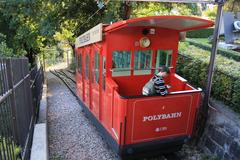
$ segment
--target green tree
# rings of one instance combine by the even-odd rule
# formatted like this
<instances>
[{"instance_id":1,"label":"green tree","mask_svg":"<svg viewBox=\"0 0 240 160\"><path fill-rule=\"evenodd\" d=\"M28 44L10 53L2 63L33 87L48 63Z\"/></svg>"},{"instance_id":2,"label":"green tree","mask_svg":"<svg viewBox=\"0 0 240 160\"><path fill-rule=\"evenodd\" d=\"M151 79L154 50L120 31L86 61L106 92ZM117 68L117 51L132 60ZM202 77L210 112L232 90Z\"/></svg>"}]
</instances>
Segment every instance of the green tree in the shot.
<instances>
[{"instance_id":1,"label":"green tree","mask_svg":"<svg viewBox=\"0 0 240 160\"><path fill-rule=\"evenodd\" d=\"M0 33L0 57L11 57L12 53L13 55L13 50L7 46L6 41L6 36Z\"/></svg>"},{"instance_id":2,"label":"green tree","mask_svg":"<svg viewBox=\"0 0 240 160\"><path fill-rule=\"evenodd\" d=\"M212 9L209 8L204 11L203 10L203 14L206 18L207 17L212 20L215 20L217 12L217 6L213 6L215 7Z\"/></svg>"},{"instance_id":3,"label":"green tree","mask_svg":"<svg viewBox=\"0 0 240 160\"><path fill-rule=\"evenodd\" d=\"M0 33L6 34L6 47L10 48L15 52L12 52L13 56L17 53L20 55L26 55L29 59L31 63L34 63L35 57L39 52L47 46L55 45L58 41L54 35L64 34L67 32L72 33L71 37L69 35L65 37L68 42L73 46L73 38L82 33L93 26L101 21L101 13L97 14L91 18L88 18L97 11L97 3L93 0L85 0L79 1L71 0L65 1L67 0L10 0L8 1L0 1Z\"/></svg>"},{"instance_id":4,"label":"green tree","mask_svg":"<svg viewBox=\"0 0 240 160\"><path fill-rule=\"evenodd\" d=\"M224 10L226 11L235 12L240 12L240 0L227 0L224 6Z\"/></svg>"},{"instance_id":5,"label":"green tree","mask_svg":"<svg viewBox=\"0 0 240 160\"><path fill-rule=\"evenodd\" d=\"M1 32L6 35L6 42L7 46L13 50L13 56L17 55L21 56L26 55L29 59L32 64L34 63L35 55L39 52L39 48L41 47L43 39L38 33L39 28L37 16L39 5L38 1L22 0L16 1L13 0L9 1L2 1L0 4L0 32Z\"/></svg>"},{"instance_id":6,"label":"green tree","mask_svg":"<svg viewBox=\"0 0 240 160\"><path fill-rule=\"evenodd\" d=\"M196 4L188 4L170 3L165 3L147 2L138 2L133 11L133 17L153 16L158 15L201 15L201 11L198 5Z\"/></svg>"}]
</instances>

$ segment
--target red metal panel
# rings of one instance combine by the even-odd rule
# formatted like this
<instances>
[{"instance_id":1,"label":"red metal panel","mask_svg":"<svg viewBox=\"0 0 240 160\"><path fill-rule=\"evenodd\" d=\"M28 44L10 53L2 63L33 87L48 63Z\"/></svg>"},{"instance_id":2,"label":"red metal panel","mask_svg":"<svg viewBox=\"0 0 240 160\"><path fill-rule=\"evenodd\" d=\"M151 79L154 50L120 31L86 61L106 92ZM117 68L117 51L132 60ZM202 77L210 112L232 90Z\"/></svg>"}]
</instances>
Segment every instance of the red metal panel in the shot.
<instances>
[{"instance_id":1,"label":"red metal panel","mask_svg":"<svg viewBox=\"0 0 240 160\"><path fill-rule=\"evenodd\" d=\"M111 44L108 48L108 58L110 59L109 63L109 68L111 68L112 64L111 57L112 59L112 52L115 51L131 51L133 58L134 51L139 50L153 50L154 52L157 50L172 50L173 58L172 56L172 61L173 67L172 71L175 72L177 56L178 52L177 46L178 48L179 35L177 31L167 29L155 28L153 28L157 31L153 34L143 35L142 32L145 27L130 27L132 28L127 28L116 31L108 34L106 38L107 43L111 43ZM145 48L140 47L139 42L139 40L143 37L147 37L150 39L151 43L149 47ZM111 72L107 72L108 76L110 74L111 76Z\"/></svg>"},{"instance_id":2,"label":"red metal panel","mask_svg":"<svg viewBox=\"0 0 240 160\"><path fill-rule=\"evenodd\" d=\"M96 82L95 71L96 73L95 68L95 54L96 50L99 54L99 49L94 47L95 46L92 46L91 59L91 101L92 111L96 118L99 119L99 96L100 98L99 91L99 84Z\"/></svg>"},{"instance_id":3,"label":"red metal panel","mask_svg":"<svg viewBox=\"0 0 240 160\"><path fill-rule=\"evenodd\" d=\"M155 140L160 139L173 137L185 135L191 135L197 106L199 100L199 96L194 93L190 94L169 95L165 97L150 97L137 99L133 99L129 100L127 114L127 138L126 140L127 144L137 143Z\"/></svg>"},{"instance_id":4,"label":"red metal panel","mask_svg":"<svg viewBox=\"0 0 240 160\"><path fill-rule=\"evenodd\" d=\"M77 90L77 94L82 100L83 96L83 89L82 76L81 75L77 70L76 75L76 83L77 81L76 86L77 84L76 88Z\"/></svg>"},{"instance_id":5,"label":"red metal panel","mask_svg":"<svg viewBox=\"0 0 240 160\"><path fill-rule=\"evenodd\" d=\"M119 144L120 142L119 143L120 138L120 124L122 120L121 117L121 108L122 108L121 104L121 100L119 96L119 95L116 90L115 90L113 94L114 94L113 100L112 113L112 125L113 137L115 137L116 141L118 141Z\"/></svg>"},{"instance_id":6,"label":"red metal panel","mask_svg":"<svg viewBox=\"0 0 240 160\"><path fill-rule=\"evenodd\" d=\"M84 95L83 90L83 77L81 73L79 71L77 67L76 72L76 84L77 94L82 100L83 98L83 93ZM82 57L82 50L80 49L76 49L76 55L79 56L80 56L80 53ZM77 61L79 60L78 58ZM83 61L82 62L83 64Z\"/></svg>"},{"instance_id":7,"label":"red metal panel","mask_svg":"<svg viewBox=\"0 0 240 160\"><path fill-rule=\"evenodd\" d=\"M90 57L90 49L88 48L84 48L83 57L83 74L84 82L83 80L84 86L84 102L86 106L90 108L90 85L89 76L87 79L86 66L86 65L90 65L91 64L86 64L87 55L88 56ZM90 58L89 59L90 62Z\"/></svg>"},{"instance_id":8,"label":"red metal panel","mask_svg":"<svg viewBox=\"0 0 240 160\"><path fill-rule=\"evenodd\" d=\"M194 123L196 110L200 100L200 92L193 93L169 95L162 97L161 96L126 99L121 98L120 96L132 96L141 95L142 88L147 81L154 75L154 69L150 75L138 76L134 76L131 70L131 76L125 77L112 77L110 70L112 66L112 51L131 51L132 58L135 50L143 50L138 43L143 36L147 36L150 40L152 44L145 50L152 50L155 56L157 49L166 50L173 50L172 61L173 66L170 77L165 79L166 83L172 85L171 91L176 91L195 90L183 79L175 74L178 47L179 31L213 26L213 22L191 17L167 16L160 16L155 17L141 18L118 22L105 28L105 36L103 41L98 43L83 47L84 53L82 58L83 62L83 77L77 72L77 87L79 96L90 109L91 112L98 118L101 123L112 136L120 145L144 142L183 135L191 135ZM90 69L89 67L90 75L89 79L85 80L86 55L90 50L90 48L98 48L100 52L100 80L98 85L92 80L94 72L93 69L94 52L92 52L89 61ZM103 67L103 57L106 57L106 90L103 89L103 75L105 74L102 69ZM147 27L156 29L156 34L143 35L142 30ZM157 29L156 25L162 27ZM132 59L132 68L134 60ZM153 62L153 67L154 67L155 62Z\"/></svg>"},{"instance_id":9,"label":"red metal panel","mask_svg":"<svg viewBox=\"0 0 240 160\"><path fill-rule=\"evenodd\" d=\"M99 53L100 55L100 61L99 68L100 66L99 71L100 75L99 76L100 80L99 78L99 120L102 124L103 115L102 113L103 111L103 99L104 101L103 97L103 93L102 84L103 83L102 80L103 76L102 71L103 73L102 68L102 53L101 49Z\"/></svg>"}]
</instances>

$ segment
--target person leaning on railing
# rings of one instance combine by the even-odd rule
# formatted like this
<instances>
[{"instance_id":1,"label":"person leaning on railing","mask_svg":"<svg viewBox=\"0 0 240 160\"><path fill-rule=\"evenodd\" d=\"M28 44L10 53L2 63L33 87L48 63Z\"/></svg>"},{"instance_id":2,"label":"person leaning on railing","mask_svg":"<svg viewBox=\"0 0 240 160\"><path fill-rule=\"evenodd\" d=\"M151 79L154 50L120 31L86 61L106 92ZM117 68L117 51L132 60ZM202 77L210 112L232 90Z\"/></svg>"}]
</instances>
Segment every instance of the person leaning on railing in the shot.
<instances>
[{"instance_id":1,"label":"person leaning on railing","mask_svg":"<svg viewBox=\"0 0 240 160\"><path fill-rule=\"evenodd\" d=\"M142 92L143 95L159 95L163 96L168 94L168 88L170 88L170 86L166 85L165 86L164 78L165 78L169 75L170 71L168 67L164 66L162 66L161 71L153 76L144 86Z\"/></svg>"}]
</instances>

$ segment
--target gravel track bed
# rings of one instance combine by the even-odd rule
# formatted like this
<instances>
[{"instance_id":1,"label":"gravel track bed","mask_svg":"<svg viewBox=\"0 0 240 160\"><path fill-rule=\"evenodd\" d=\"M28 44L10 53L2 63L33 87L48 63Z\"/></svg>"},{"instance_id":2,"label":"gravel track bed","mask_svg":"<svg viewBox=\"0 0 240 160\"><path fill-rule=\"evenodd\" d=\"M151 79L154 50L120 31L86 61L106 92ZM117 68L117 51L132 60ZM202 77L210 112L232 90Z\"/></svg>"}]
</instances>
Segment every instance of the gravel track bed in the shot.
<instances>
[{"instance_id":1,"label":"gravel track bed","mask_svg":"<svg viewBox=\"0 0 240 160\"><path fill-rule=\"evenodd\" d=\"M120 158L109 149L106 143L104 142L94 126L91 123L85 116L81 109L79 104L76 99L71 93L65 85L56 77L50 73L47 74L48 86L48 130L49 156L50 160L116 160Z\"/></svg>"}]
</instances>

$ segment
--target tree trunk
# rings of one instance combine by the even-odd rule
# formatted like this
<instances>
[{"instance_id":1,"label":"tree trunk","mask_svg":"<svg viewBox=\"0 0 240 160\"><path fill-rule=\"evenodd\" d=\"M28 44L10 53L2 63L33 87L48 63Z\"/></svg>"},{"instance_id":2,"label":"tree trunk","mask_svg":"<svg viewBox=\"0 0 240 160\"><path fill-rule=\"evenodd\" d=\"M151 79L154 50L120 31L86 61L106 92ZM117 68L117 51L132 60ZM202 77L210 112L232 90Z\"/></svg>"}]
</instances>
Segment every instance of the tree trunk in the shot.
<instances>
[{"instance_id":1,"label":"tree trunk","mask_svg":"<svg viewBox=\"0 0 240 160\"><path fill-rule=\"evenodd\" d=\"M132 11L132 7L130 3L131 2L124 2L123 5L123 14L121 15L123 15L122 19L125 20L129 19Z\"/></svg>"},{"instance_id":2,"label":"tree trunk","mask_svg":"<svg viewBox=\"0 0 240 160\"><path fill-rule=\"evenodd\" d=\"M75 57L75 44L70 44L73 51L73 57Z\"/></svg>"},{"instance_id":3,"label":"tree trunk","mask_svg":"<svg viewBox=\"0 0 240 160\"><path fill-rule=\"evenodd\" d=\"M28 59L30 64L31 64L31 68L36 64L35 59L35 53L33 48L28 49L30 48L28 48L26 43L23 44L23 45L25 49L27 52L27 54L25 55Z\"/></svg>"},{"instance_id":4,"label":"tree trunk","mask_svg":"<svg viewBox=\"0 0 240 160\"><path fill-rule=\"evenodd\" d=\"M234 10L234 5L235 7L236 0L234 0L232 5L231 12L235 11Z\"/></svg>"}]
</instances>

